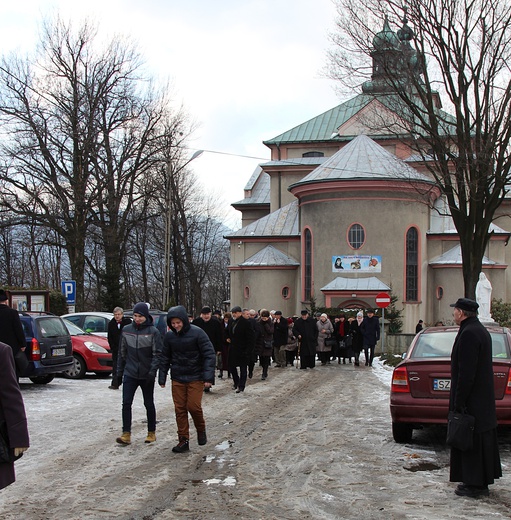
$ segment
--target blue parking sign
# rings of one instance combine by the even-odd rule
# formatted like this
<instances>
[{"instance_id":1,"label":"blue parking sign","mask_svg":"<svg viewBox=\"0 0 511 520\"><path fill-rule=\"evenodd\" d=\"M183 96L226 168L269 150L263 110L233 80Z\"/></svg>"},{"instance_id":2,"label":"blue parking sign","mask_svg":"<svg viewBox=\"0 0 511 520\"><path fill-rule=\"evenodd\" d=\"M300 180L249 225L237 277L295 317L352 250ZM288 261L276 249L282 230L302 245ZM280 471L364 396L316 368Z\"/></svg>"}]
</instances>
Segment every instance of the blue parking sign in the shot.
<instances>
[{"instance_id":1,"label":"blue parking sign","mask_svg":"<svg viewBox=\"0 0 511 520\"><path fill-rule=\"evenodd\" d=\"M73 280L66 280L61 282L62 292L66 298L66 303L69 305L74 305L76 302L76 282Z\"/></svg>"}]
</instances>

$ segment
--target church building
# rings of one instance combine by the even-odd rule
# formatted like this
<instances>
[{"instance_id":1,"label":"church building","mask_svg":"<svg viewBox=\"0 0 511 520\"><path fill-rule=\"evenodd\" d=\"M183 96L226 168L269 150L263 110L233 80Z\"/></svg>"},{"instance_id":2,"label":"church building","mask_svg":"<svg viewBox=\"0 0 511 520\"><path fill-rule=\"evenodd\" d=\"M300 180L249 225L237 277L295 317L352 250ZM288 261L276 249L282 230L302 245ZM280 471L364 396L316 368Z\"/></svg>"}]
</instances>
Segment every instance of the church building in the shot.
<instances>
[{"instance_id":1,"label":"church building","mask_svg":"<svg viewBox=\"0 0 511 520\"><path fill-rule=\"evenodd\" d=\"M374 120L392 119L392 95L378 65L383 55L392 53L399 64L399 53L407 46L410 33L402 29L395 34L385 20L384 28L373 40L373 76L362 87L362 93L322 114L264 142L271 149L271 160L258 166L245 187L243 199L231 205L242 214L242 227L228 236L230 243L231 304L249 308L279 309L287 316L298 314L302 308L321 307L344 309L363 309L376 306L375 296L383 291L397 297L396 307L403 310L403 332L413 332L420 318L429 326L439 321L452 324L452 309L448 306L463 295L462 261L458 235L446 208L445 201L425 165L423 155L419 156L411 145L409 136L376 127ZM483 262L483 271L493 287L492 297L506 299L510 289L506 274L508 262L511 223L508 200L499 209L499 226L492 224L491 236Z\"/></svg>"}]
</instances>

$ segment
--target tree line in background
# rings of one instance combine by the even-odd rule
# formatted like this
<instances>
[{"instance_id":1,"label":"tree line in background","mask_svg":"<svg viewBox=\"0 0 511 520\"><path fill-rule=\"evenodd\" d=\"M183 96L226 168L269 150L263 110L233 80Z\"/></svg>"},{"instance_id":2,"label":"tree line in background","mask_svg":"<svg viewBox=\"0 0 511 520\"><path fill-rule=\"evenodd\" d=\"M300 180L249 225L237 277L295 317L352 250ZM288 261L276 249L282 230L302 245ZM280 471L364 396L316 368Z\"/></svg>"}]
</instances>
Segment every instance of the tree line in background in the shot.
<instances>
[{"instance_id":1,"label":"tree line in background","mask_svg":"<svg viewBox=\"0 0 511 520\"><path fill-rule=\"evenodd\" d=\"M59 288L62 279L74 279L77 284L76 309L112 310L117 304L128 308L141 299L160 309L179 303L196 312L204 304L219 306L229 295L229 247L223 236L225 231L212 196L204 195L189 167L187 140L195 128L183 108L174 108L168 87L157 87L152 79L144 74L141 57L129 41L116 37L105 45L100 44L97 28L86 22L76 29L58 19L45 22L38 50L33 57L3 56L0 68L0 284L10 287ZM164 246L166 233L170 233L169 257L166 261ZM164 290L166 268L172 273Z\"/></svg>"}]
</instances>

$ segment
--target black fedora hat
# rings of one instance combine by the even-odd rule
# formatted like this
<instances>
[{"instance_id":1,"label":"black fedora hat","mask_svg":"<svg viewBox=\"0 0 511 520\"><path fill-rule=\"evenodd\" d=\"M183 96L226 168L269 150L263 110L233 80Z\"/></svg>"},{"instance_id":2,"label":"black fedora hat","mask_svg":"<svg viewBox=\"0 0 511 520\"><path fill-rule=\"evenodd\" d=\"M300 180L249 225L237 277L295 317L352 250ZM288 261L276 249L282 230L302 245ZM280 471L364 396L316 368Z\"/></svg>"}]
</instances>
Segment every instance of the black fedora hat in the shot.
<instances>
[{"instance_id":1,"label":"black fedora hat","mask_svg":"<svg viewBox=\"0 0 511 520\"><path fill-rule=\"evenodd\" d=\"M452 307L467 311L473 312L477 312L478 307L479 309L479 304L475 301L471 299L467 298L459 298L455 303L450 305L450 307Z\"/></svg>"}]
</instances>

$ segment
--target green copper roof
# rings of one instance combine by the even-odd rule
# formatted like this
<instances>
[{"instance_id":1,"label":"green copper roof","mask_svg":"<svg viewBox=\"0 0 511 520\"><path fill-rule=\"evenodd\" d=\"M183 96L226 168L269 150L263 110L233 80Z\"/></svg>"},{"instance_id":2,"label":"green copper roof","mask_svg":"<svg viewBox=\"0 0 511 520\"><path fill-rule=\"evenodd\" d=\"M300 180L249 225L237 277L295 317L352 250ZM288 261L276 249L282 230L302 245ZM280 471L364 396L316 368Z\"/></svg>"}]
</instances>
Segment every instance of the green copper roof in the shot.
<instances>
[{"instance_id":1,"label":"green copper roof","mask_svg":"<svg viewBox=\"0 0 511 520\"><path fill-rule=\"evenodd\" d=\"M262 142L267 145L286 143L298 143L305 142L309 143L331 141L336 142L350 140L356 136L345 136L341 137L336 133L340 127L373 101L376 99L390 110L403 114L407 112L406 106L393 94L374 95L370 94L359 94L353 98L269 140ZM439 109L439 117L445 135L453 135L455 131L455 117ZM380 135L372 135L373 138L381 139L388 138L395 138L397 134L387 131ZM416 125L415 132L420 135L424 132Z\"/></svg>"},{"instance_id":2,"label":"green copper roof","mask_svg":"<svg viewBox=\"0 0 511 520\"><path fill-rule=\"evenodd\" d=\"M353 116L374 99L374 96L370 95L361 94L313 118L308 121L297 126L270 140L264 141L264 144L274 144L282 142L301 142L328 141L332 140L332 135L339 127Z\"/></svg>"}]
</instances>

